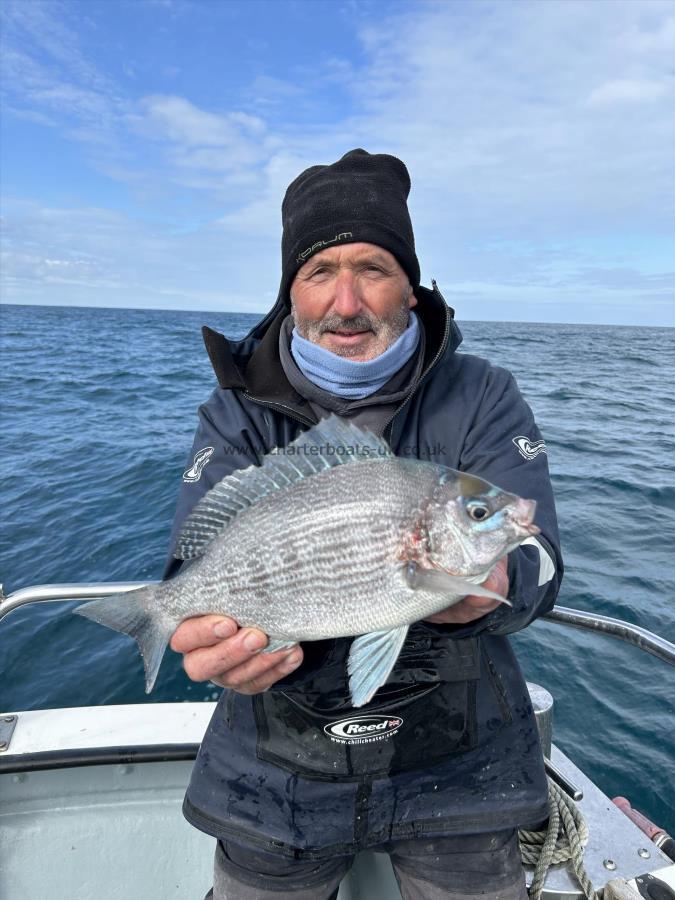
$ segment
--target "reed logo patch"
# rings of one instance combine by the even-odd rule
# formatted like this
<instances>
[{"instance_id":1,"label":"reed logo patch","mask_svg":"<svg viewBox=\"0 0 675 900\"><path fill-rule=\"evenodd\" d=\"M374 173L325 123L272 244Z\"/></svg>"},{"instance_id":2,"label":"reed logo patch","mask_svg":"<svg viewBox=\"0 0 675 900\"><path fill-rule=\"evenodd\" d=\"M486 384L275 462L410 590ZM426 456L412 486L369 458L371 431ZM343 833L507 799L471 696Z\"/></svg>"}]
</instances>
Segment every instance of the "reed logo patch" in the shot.
<instances>
[{"instance_id":1,"label":"reed logo patch","mask_svg":"<svg viewBox=\"0 0 675 900\"><path fill-rule=\"evenodd\" d=\"M360 744L389 739L398 731L403 723L403 719L396 716L372 715L362 715L339 720L324 726L324 732L334 742L346 744Z\"/></svg>"},{"instance_id":2,"label":"reed logo patch","mask_svg":"<svg viewBox=\"0 0 675 900\"><path fill-rule=\"evenodd\" d=\"M209 461L214 451L214 447L204 447L195 454L191 467L183 473L183 481L188 482L194 482L198 481L204 468Z\"/></svg>"},{"instance_id":3,"label":"reed logo patch","mask_svg":"<svg viewBox=\"0 0 675 900\"><path fill-rule=\"evenodd\" d=\"M523 458L530 460L534 458L541 453L546 453L547 449L544 440L532 442L526 436L516 436L512 441Z\"/></svg>"}]
</instances>

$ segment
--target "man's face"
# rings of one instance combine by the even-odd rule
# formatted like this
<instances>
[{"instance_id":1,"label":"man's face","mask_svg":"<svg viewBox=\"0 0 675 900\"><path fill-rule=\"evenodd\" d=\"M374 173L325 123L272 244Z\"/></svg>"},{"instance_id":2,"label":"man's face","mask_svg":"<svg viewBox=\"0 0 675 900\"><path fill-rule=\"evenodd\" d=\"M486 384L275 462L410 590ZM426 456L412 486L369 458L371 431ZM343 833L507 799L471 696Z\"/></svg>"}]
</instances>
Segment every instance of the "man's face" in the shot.
<instances>
[{"instance_id":1,"label":"man's face","mask_svg":"<svg viewBox=\"0 0 675 900\"><path fill-rule=\"evenodd\" d=\"M367 243L352 243L323 250L310 258L299 270L291 287L292 312L296 328L301 336L340 356L357 361L370 360L382 354L407 328L409 309L417 304L407 276L393 255L381 247Z\"/></svg>"}]
</instances>

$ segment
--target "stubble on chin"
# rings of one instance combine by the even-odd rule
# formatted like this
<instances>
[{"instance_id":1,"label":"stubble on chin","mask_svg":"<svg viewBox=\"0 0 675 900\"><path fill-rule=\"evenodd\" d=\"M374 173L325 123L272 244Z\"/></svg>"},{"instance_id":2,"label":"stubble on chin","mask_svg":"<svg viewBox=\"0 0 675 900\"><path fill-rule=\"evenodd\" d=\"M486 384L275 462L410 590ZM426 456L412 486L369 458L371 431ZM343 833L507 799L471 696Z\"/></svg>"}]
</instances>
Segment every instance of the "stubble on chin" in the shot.
<instances>
[{"instance_id":1,"label":"stubble on chin","mask_svg":"<svg viewBox=\"0 0 675 900\"><path fill-rule=\"evenodd\" d=\"M407 328L410 312L408 302L409 295L406 293L399 307L390 315L383 317L363 314L352 318L344 318L335 314L329 315L318 321L299 315L291 296L291 312L295 326L300 336L343 358L352 358L359 357L359 361L366 361L378 357L388 349ZM331 339L331 331L367 330L368 336L365 346L345 346L334 343Z\"/></svg>"}]
</instances>

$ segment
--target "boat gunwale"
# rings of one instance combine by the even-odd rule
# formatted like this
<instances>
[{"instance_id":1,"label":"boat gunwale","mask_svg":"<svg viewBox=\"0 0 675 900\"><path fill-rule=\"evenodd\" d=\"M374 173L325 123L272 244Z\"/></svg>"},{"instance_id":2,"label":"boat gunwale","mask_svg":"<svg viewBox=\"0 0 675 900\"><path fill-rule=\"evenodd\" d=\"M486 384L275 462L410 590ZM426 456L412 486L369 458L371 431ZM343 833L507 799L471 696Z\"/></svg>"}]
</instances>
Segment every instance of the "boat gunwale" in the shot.
<instances>
[{"instance_id":1,"label":"boat gunwale","mask_svg":"<svg viewBox=\"0 0 675 900\"><path fill-rule=\"evenodd\" d=\"M199 748L199 743L167 744L121 745L116 747L74 748L4 755L0 757L0 775L99 765L126 765L148 763L183 761L194 761Z\"/></svg>"}]
</instances>

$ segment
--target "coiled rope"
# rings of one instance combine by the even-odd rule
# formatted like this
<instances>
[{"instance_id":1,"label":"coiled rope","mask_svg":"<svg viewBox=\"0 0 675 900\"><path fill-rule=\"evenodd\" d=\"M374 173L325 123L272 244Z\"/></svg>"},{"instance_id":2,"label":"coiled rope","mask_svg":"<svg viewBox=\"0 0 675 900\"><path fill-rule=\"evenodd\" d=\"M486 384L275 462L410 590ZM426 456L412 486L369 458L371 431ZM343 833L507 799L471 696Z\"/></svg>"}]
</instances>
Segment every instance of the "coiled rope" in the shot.
<instances>
[{"instance_id":1,"label":"coiled rope","mask_svg":"<svg viewBox=\"0 0 675 900\"><path fill-rule=\"evenodd\" d=\"M577 878L587 900L598 900L598 895L594 889L583 863L584 848L589 838L588 828L582 814L571 798L549 779L548 784L549 816L547 831L536 832L521 830L519 834L520 847L523 863L534 867L533 879L528 893L531 900L540 900L546 876L550 866L570 860Z\"/></svg>"}]
</instances>

